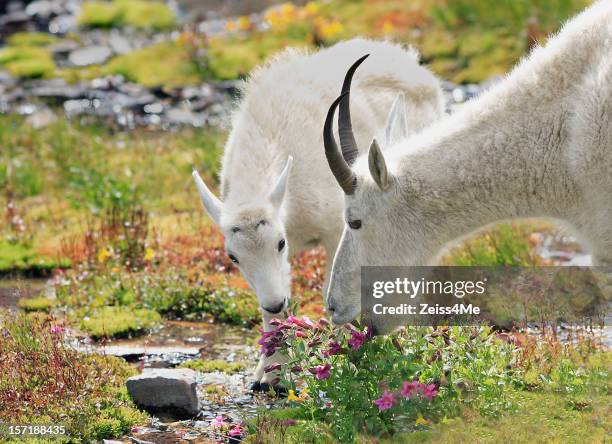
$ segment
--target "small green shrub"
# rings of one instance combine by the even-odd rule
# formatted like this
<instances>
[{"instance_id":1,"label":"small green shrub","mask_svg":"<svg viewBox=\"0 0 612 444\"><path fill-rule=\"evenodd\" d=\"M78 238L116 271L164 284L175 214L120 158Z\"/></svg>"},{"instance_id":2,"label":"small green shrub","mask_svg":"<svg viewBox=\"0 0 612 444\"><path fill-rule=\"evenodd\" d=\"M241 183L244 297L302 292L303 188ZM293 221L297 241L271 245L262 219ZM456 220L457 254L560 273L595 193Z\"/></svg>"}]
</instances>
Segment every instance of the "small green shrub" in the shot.
<instances>
[{"instance_id":1,"label":"small green shrub","mask_svg":"<svg viewBox=\"0 0 612 444\"><path fill-rule=\"evenodd\" d=\"M285 322L278 322L276 330L262 335L262 353L269 355L279 349L288 356L288 362L283 366L290 405L299 406L309 417L329 424L336 438L342 442L352 442L358 432L377 436L393 434L400 430L417 430L424 424L458 415L465 405L485 415L496 416L511 406L506 396L506 388L514 385L515 379L509 367L513 360L512 347L495 339L489 328L453 327L438 329L423 327L411 327L395 336L370 338L369 333L346 327L334 328L323 322L314 323L306 318L298 319L292 316Z\"/></svg>"}]
</instances>

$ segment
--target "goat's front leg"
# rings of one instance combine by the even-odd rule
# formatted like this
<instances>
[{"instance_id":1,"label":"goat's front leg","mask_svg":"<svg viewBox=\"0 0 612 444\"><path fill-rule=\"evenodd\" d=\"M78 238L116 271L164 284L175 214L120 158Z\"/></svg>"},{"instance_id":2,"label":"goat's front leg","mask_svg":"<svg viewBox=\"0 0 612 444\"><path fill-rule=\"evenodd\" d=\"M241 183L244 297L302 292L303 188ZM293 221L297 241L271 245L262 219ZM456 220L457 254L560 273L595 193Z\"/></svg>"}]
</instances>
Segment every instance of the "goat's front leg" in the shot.
<instances>
[{"instance_id":1,"label":"goat's front leg","mask_svg":"<svg viewBox=\"0 0 612 444\"><path fill-rule=\"evenodd\" d=\"M279 352L277 352L268 357L261 355L259 362L255 370L254 377L254 381L250 390L267 392L270 387L274 386L274 380L280 377L280 371L265 372L265 368L273 364L280 363L285 363L287 360L287 356ZM263 326L265 333L272 330L277 327L270 325L270 321L275 318L284 319L288 316L285 311L274 315L263 311Z\"/></svg>"}]
</instances>

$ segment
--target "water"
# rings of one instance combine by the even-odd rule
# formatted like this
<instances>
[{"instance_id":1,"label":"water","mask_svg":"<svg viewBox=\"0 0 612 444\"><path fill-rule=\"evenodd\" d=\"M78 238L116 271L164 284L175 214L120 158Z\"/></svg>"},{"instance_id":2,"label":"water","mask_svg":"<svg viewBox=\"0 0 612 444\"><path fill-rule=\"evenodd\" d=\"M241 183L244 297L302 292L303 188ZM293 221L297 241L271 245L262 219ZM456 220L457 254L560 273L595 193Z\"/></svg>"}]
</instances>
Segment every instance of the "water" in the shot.
<instances>
[{"instance_id":1,"label":"water","mask_svg":"<svg viewBox=\"0 0 612 444\"><path fill-rule=\"evenodd\" d=\"M203 18L208 18L231 17L258 13L272 6L283 3L282 1L274 0L177 0L178 5L190 15ZM305 4L307 0L300 0L291 2L294 4L299 5Z\"/></svg>"}]
</instances>

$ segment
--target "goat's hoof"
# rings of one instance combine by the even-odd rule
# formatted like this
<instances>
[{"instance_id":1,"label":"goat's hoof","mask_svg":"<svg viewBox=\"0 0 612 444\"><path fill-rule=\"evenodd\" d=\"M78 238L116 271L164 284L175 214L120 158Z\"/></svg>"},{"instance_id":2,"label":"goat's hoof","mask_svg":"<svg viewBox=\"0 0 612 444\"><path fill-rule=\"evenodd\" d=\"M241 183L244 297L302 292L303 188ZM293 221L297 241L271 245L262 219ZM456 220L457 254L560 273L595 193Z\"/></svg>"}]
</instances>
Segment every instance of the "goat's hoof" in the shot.
<instances>
[{"instance_id":1,"label":"goat's hoof","mask_svg":"<svg viewBox=\"0 0 612 444\"><path fill-rule=\"evenodd\" d=\"M264 393L269 393L273 392L274 396L279 397L285 397L288 392L285 386L281 385L282 384L260 383L259 381L255 381L251 386L251 391L255 392Z\"/></svg>"}]
</instances>

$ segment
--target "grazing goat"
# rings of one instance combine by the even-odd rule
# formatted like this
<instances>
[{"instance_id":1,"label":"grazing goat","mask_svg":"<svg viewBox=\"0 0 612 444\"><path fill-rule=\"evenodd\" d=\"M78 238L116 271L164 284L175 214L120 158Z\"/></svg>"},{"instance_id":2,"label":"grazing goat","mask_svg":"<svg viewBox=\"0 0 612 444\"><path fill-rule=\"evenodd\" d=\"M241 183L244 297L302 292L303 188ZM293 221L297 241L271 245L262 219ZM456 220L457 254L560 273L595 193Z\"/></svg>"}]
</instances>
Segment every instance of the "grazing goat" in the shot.
<instances>
[{"instance_id":1,"label":"grazing goat","mask_svg":"<svg viewBox=\"0 0 612 444\"><path fill-rule=\"evenodd\" d=\"M612 1L600 1L570 21L543 47L537 48L502 81L454 114L382 151L374 139L367 154L350 161L358 147L350 141L350 119L347 113L349 93L339 97L330 108L324 130L325 150L330 168L346 195L344 215L346 224L333 264L326 301L335 324L352 321L360 312L360 267L370 265L430 265L446 244L491 223L512 218L545 217L562 221L575 229L592 252L595 264L612 265ZM340 111L339 121L346 124L339 129L343 145L350 146L348 159L337 149L331 124L338 103L346 105Z\"/></svg>"},{"instance_id":2,"label":"grazing goat","mask_svg":"<svg viewBox=\"0 0 612 444\"><path fill-rule=\"evenodd\" d=\"M265 331L270 331L269 320L285 313L290 295L290 267L288 258L295 253L322 244L330 259L339 241L343 225L342 210L344 197L327 166L323 153L319 148L322 142L319 122L324 118L328 103L336 96L346 66L365 52L371 53L374 63L362 72L355 81L359 97L353 109L353 117L360 127L354 136L361 146L375 134L391 140L398 131L413 133L430 124L443 114L442 92L438 80L426 69L419 66L417 53L391 43L354 39L311 54L287 50L253 73L242 89L243 100L233 118L233 127L225 148L221 177L221 200L214 196L195 171L194 175L205 210L225 235L225 250L256 293L262 309ZM261 360L256 370L254 388L264 389L274 376L263 369L281 358L274 356ZM409 122L390 121L385 136L385 117L399 93L404 100L396 100L393 109L403 108L418 116Z\"/></svg>"}]
</instances>

